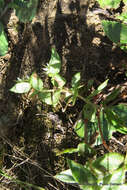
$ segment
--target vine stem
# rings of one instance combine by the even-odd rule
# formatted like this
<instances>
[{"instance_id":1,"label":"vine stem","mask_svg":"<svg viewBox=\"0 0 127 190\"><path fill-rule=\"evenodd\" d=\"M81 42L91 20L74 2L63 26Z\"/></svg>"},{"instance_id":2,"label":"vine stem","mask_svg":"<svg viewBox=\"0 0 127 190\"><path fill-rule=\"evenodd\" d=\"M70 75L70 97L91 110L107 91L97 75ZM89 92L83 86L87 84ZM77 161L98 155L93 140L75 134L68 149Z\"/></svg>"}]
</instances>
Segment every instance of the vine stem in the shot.
<instances>
[{"instance_id":1,"label":"vine stem","mask_svg":"<svg viewBox=\"0 0 127 190\"><path fill-rule=\"evenodd\" d=\"M100 109L98 109L97 112L98 125L100 134L101 136L102 142L106 150L109 150L107 151L112 152L112 149L111 151L105 140L104 139L101 127L100 116Z\"/></svg>"},{"instance_id":2,"label":"vine stem","mask_svg":"<svg viewBox=\"0 0 127 190\"><path fill-rule=\"evenodd\" d=\"M84 143L87 144L88 144L88 138L87 129L88 123L88 119L84 119L84 125L85 123L84 128Z\"/></svg>"}]
</instances>

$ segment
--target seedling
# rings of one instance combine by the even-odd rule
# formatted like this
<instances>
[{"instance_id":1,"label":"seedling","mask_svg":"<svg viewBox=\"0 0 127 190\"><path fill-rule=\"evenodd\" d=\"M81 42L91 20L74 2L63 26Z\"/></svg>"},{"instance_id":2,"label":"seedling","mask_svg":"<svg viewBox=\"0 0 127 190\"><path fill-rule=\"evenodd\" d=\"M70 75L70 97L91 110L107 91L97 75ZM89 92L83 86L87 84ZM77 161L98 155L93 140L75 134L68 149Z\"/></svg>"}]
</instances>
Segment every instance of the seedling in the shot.
<instances>
[{"instance_id":1,"label":"seedling","mask_svg":"<svg viewBox=\"0 0 127 190\"><path fill-rule=\"evenodd\" d=\"M63 96L64 94L64 102L66 102L65 108L70 105L75 106L77 99L81 99L83 102L83 108L80 113L79 118L76 122L74 126L75 133L80 137L81 143L75 148L66 149L61 151L57 151L57 155L69 153L76 153L77 151L79 155L97 154L93 147L93 145L98 145L103 144L106 149L110 152L112 152L105 141L109 140L112 136L113 132L118 131L123 134L127 134L127 106L124 104L113 105L113 101L119 96L120 92L120 88L114 90L109 94L105 96L104 91L108 84L108 79L98 86L98 88L93 91L92 88L93 84L92 81L88 81L88 85L81 84L81 76L79 72L75 74L72 78L71 83L71 87L69 88L66 87L66 79L60 75L61 67L61 60L58 54L54 48L52 48L51 57L50 61L44 69L46 74L50 79L52 85L51 89L46 88L43 81L38 76L35 72L26 80L18 79L17 83L10 89L11 92L18 93L28 93L32 99L35 96L44 103L56 107L60 103L62 106ZM98 159L97 160L88 162L85 167L74 162L75 161L68 160L68 164L70 169L56 176L58 178L63 181L71 183L78 183L82 189L88 189L88 185L90 190L99 189L104 189L103 184L115 183L115 175L118 183L122 185L123 189L127 185L123 185L125 178L126 163L126 159L122 155L115 153L109 153ZM81 93L83 90L84 87L87 95ZM110 160L109 165L107 160ZM115 189L118 189L115 184ZM84 176L87 176L86 180ZM89 183L93 185L89 186ZM62 109L65 111L67 109ZM107 168L107 164L109 168Z\"/></svg>"}]
</instances>

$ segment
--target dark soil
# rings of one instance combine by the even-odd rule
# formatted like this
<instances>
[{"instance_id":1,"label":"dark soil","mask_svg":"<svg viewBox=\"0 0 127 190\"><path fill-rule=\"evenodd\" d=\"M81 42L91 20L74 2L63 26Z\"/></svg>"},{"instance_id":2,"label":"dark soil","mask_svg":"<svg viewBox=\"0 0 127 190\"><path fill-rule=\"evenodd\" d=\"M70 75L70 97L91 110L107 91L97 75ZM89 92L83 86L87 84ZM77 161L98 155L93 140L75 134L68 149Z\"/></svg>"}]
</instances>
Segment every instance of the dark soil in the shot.
<instances>
[{"instance_id":1,"label":"dark soil","mask_svg":"<svg viewBox=\"0 0 127 190\"><path fill-rule=\"evenodd\" d=\"M74 108L68 108L66 112L62 114L62 109L58 107L55 111L49 106L29 99L28 95L19 95L11 93L9 90L15 83L17 77L22 78L28 76L34 71L41 77L48 87L49 81L43 72L43 68L49 60L52 46L56 48L62 60L62 74L67 80L69 84L73 75L77 72L81 72L83 82L86 82L90 79L94 79L94 83L95 87L108 78L109 78L109 87L114 87L125 84L124 90L126 93L126 82L125 71L122 66L127 64L127 54L111 42L104 34L101 24L101 19L99 14L95 14L94 9L99 7L97 3L93 0L65 0L57 1L39 0L38 11L36 16L31 23L25 24L20 23L14 13L10 10L8 18L3 18L5 24L9 42L9 51L7 55L0 58L0 146L0 168L8 175L31 184L43 187L47 190L75 190L80 188L59 182L52 177L67 168L66 158L77 160L82 162L76 154L65 155L61 156L56 156L55 151L57 149L62 150L63 148L76 147L80 140L74 132L73 126L82 108L82 102L79 101ZM122 135L118 133L114 135L117 140L111 139L108 143L113 152L119 152L125 154L127 146L121 147L119 141L126 145L127 141L126 135ZM29 187L25 188L9 179L2 177L0 179L0 189L5 190L30 189L37 189ZM102 145L97 147L98 155L103 155L106 151ZM55 115L56 121L52 120L51 115ZM57 127L60 122L61 128Z\"/></svg>"}]
</instances>

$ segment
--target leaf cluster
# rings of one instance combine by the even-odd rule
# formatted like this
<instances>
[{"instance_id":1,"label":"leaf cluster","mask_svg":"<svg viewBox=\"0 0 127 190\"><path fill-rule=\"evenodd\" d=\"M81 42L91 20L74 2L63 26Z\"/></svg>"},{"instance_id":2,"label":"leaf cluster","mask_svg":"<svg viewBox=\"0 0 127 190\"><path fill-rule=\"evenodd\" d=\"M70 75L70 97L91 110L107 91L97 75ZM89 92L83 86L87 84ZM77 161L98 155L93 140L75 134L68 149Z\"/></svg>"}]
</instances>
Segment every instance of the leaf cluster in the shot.
<instances>
[{"instance_id":1,"label":"leaf cluster","mask_svg":"<svg viewBox=\"0 0 127 190\"><path fill-rule=\"evenodd\" d=\"M78 153L79 156L83 156L96 155L96 152L92 145L98 145L103 144L104 146L110 153L104 155L104 156L88 162L84 165L78 164L71 160L68 160L68 165L70 169L66 171L62 172L55 177L67 183L75 183L79 185L82 190L89 189L93 190L98 189L107 190L111 189L112 184L114 189L121 189L121 186L125 189L127 185L124 184L125 180L126 162L126 157L123 156L117 153L112 153L105 141L109 140L112 136L113 132L117 131L123 134L127 134L127 106L124 104L113 105L113 101L117 99L120 93L120 88L115 89L110 93L104 96L104 90L108 84L108 79L98 86L97 89L92 90L93 85L93 81L88 81L88 85L81 84L81 76L79 72L72 77L70 89L66 87L66 80L61 74L61 60L55 48L52 48L51 55L49 62L44 69L45 73L50 79L52 85L51 89L45 87L44 83L40 77L34 72L30 77L24 80L18 79L16 83L10 90L12 92L21 94L24 93L29 93L31 98L35 96L44 103L56 107L60 103L61 106L63 102L67 104L63 110L65 112L68 105L74 106L78 98L83 102L83 107L76 122L74 126L74 131L79 137L81 141L76 148L70 148L62 150L56 152L57 157L62 154L74 153ZM81 93L83 90L83 94ZM117 185L119 184L122 186Z\"/></svg>"}]
</instances>

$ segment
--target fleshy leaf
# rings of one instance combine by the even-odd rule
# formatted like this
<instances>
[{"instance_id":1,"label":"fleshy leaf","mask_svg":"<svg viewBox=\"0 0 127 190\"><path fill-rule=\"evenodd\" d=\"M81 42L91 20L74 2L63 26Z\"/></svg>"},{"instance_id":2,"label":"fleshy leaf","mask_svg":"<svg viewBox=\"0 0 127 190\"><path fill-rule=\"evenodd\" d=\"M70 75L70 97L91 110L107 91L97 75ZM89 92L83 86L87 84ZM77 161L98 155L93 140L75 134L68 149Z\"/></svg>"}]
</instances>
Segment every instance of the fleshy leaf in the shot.
<instances>
[{"instance_id":1,"label":"fleshy leaf","mask_svg":"<svg viewBox=\"0 0 127 190\"><path fill-rule=\"evenodd\" d=\"M77 183L74 179L72 175L72 173L70 169L66 170L60 173L55 176L53 176L63 182L70 183Z\"/></svg>"},{"instance_id":2,"label":"fleshy leaf","mask_svg":"<svg viewBox=\"0 0 127 190\"><path fill-rule=\"evenodd\" d=\"M103 89L107 86L109 79L108 79L103 82L103 83L99 85L97 89L92 92L87 98L89 99L93 97L102 92Z\"/></svg>"},{"instance_id":3,"label":"fleshy leaf","mask_svg":"<svg viewBox=\"0 0 127 190\"><path fill-rule=\"evenodd\" d=\"M41 99L40 100L49 105L52 105L52 99L51 92L41 92L37 94L39 95L37 96Z\"/></svg>"},{"instance_id":4,"label":"fleshy leaf","mask_svg":"<svg viewBox=\"0 0 127 190\"><path fill-rule=\"evenodd\" d=\"M58 54L59 53L57 53L55 48L52 48L51 55L51 56L50 60L45 69L44 69L49 77L53 77L60 72L61 68L61 60Z\"/></svg>"},{"instance_id":5,"label":"fleshy leaf","mask_svg":"<svg viewBox=\"0 0 127 190\"><path fill-rule=\"evenodd\" d=\"M59 89L55 91L52 96L52 104L54 107L58 104L60 97L61 93L61 89L60 91Z\"/></svg>"},{"instance_id":6,"label":"fleshy leaf","mask_svg":"<svg viewBox=\"0 0 127 190\"><path fill-rule=\"evenodd\" d=\"M106 184L107 188L102 188L102 190L104 189L105 190L109 190L113 188L113 190L119 190L119 187L124 184L125 176L125 172L123 167L121 167L119 168L110 174L104 177L103 180L103 186L105 186Z\"/></svg>"},{"instance_id":7,"label":"fleshy leaf","mask_svg":"<svg viewBox=\"0 0 127 190\"><path fill-rule=\"evenodd\" d=\"M79 72L75 74L72 79L71 84L73 88L75 88L80 85L79 84L81 77L80 72Z\"/></svg>"},{"instance_id":8,"label":"fleshy leaf","mask_svg":"<svg viewBox=\"0 0 127 190\"><path fill-rule=\"evenodd\" d=\"M30 82L32 86L35 90L40 91L43 89L43 81L38 77L36 73L33 73L30 78Z\"/></svg>"},{"instance_id":9,"label":"fleshy leaf","mask_svg":"<svg viewBox=\"0 0 127 190\"><path fill-rule=\"evenodd\" d=\"M66 84L66 82L65 78L64 78L59 74L57 74L53 76L51 81L54 86L61 88Z\"/></svg>"},{"instance_id":10,"label":"fleshy leaf","mask_svg":"<svg viewBox=\"0 0 127 190\"><path fill-rule=\"evenodd\" d=\"M6 35L4 31L4 28L2 23L0 21L0 56L4 56L8 51L8 43Z\"/></svg>"},{"instance_id":11,"label":"fleshy leaf","mask_svg":"<svg viewBox=\"0 0 127 190\"><path fill-rule=\"evenodd\" d=\"M116 130L124 134L127 134L127 125L126 112L127 106L122 104L120 104L109 108L105 108L105 112L107 117L108 123L112 125Z\"/></svg>"},{"instance_id":12,"label":"fleshy leaf","mask_svg":"<svg viewBox=\"0 0 127 190\"><path fill-rule=\"evenodd\" d=\"M102 23L103 28L105 33L112 42L120 44L126 44L127 42L127 34L126 36L127 32L127 25L125 24L119 23L121 22L111 21L103 20Z\"/></svg>"},{"instance_id":13,"label":"fleshy leaf","mask_svg":"<svg viewBox=\"0 0 127 190\"><path fill-rule=\"evenodd\" d=\"M124 156L118 153L108 153L106 154L101 157L100 157L94 161L93 160L92 167L95 171L96 172L100 175L105 176L106 174L110 174L111 173L115 170L119 168L120 166L124 161Z\"/></svg>"},{"instance_id":14,"label":"fleshy leaf","mask_svg":"<svg viewBox=\"0 0 127 190\"><path fill-rule=\"evenodd\" d=\"M69 167L71 170L73 177L78 184L81 185L94 185L92 184L96 185L97 184L97 180L95 176L91 173L91 171L86 168L82 165L75 162L71 160L68 160L68 163Z\"/></svg>"},{"instance_id":15,"label":"fleshy leaf","mask_svg":"<svg viewBox=\"0 0 127 190\"><path fill-rule=\"evenodd\" d=\"M87 129L88 142L91 144L99 145L102 144L102 140L100 135L99 132L98 126L98 122L97 117L94 122L90 122L89 120L88 124ZM105 140L109 140L112 136L113 132L117 131L116 130L116 129L112 123L108 122L106 115L101 110L100 115L101 128L103 135L103 136ZM84 138L84 129L85 131L84 125L85 125L83 120L81 119L77 121L74 128L75 131L80 138Z\"/></svg>"},{"instance_id":16,"label":"fleshy leaf","mask_svg":"<svg viewBox=\"0 0 127 190\"><path fill-rule=\"evenodd\" d=\"M20 83L16 83L10 90L11 92L18 93L25 93L29 92L29 91L31 88L31 84L27 82L18 82Z\"/></svg>"},{"instance_id":17,"label":"fleshy leaf","mask_svg":"<svg viewBox=\"0 0 127 190\"><path fill-rule=\"evenodd\" d=\"M80 138L84 138L84 123L82 119L81 119L77 121L74 127L74 129L77 134Z\"/></svg>"}]
</instances>

